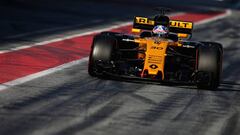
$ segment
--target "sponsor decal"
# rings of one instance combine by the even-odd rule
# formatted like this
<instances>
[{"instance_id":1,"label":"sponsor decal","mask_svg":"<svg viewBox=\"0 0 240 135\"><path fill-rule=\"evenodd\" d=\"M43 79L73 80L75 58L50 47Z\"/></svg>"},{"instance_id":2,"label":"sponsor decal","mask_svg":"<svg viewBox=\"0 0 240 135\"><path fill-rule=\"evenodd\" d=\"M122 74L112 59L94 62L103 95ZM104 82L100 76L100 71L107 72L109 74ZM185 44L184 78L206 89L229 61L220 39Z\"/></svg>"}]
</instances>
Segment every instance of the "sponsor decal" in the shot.
<instances>
[{"instance_id":1,"label":"sponsor decal","mask_svg":"<svg viewBox=\"0 0 240 135\"><path fill-rule=\"evenodd\" d=\"M191 22L175 21L170 21L170 27L175 27L179 28L192 29L193 27L193 23Z\"/></svg>"},{"instance_id":2,"label":"sponsor decal","mask_svg":"<svg viewBox=\"0 0 240 135\"><path fill-rule=\"evenodd\" d=\"M183 47L188 48L195 48L195 46L187 45L183 45Z\"/></svg>"},{"instance_id":3,"label":"sponsor decal","mask_svg":"<svg viewBox=\"0 0 240 135\"><path fill-rule=\"evenodd\" d=\"M140 17L136 17L136 23L140 24L153 25L155 24L155 22L151 20L147 19L149 18Z\"/></svg>"},{"instance_id":4,"label":"sponsor decal","mask_svg":"<svg viewBox=\"0 0 240 135\"><path fill-rule=\"evenodd\" d=\"M157 65L153 64L149 66L151 69L157 69L159 67Z\"/></svg>"},{"instance_id":5,"label":"sponsor decal","mask_svg":"<svg viewBox=\"0 0 240 135\"><path fill-rule=\"evenodd\" d=\"M151 49L153 49L162 50L163 48L162 47L152 46Z\"/></svg>"},{"instance_id":6,"label":"sponsor decal","mask_svg":"<svg viewBox=\"0 0 240 135\"><path fill-rule=\"evenodd\" d=\"M155 38L154 41L155 44L159 45L161 42L161 40L159 38Z\"/></svg>"}]
</instances>

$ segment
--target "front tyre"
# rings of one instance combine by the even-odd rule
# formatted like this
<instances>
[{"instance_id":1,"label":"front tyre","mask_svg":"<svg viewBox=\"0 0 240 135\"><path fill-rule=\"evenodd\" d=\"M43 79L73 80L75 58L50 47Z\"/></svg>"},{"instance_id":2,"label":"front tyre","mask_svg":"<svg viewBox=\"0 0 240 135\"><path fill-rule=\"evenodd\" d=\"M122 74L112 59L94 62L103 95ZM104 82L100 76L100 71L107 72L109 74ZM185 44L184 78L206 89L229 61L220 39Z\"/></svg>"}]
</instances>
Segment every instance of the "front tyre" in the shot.
<instances>
[{"instance_id":1,"label":"front tyre","mask_svg":"<svg viewBox=\"0 0 240 135\"><path fill-rule=\"evenodd\" d=\"M96 35L93 40L93 41L89 58L88 71L89 75L95 77L99 74L103 73L102 72L102 67L101 69L98 65L99 62L104 63L109 63L112 59L114 47L116 44L116 39L112 36L100 34L101 35Z\"/></svg>"},{"instance_id":2,"label":"front tyre","mask_svg":"<svg viewBox=\"0 0 240 135\"><path fill-rule=\"evenodd\" d=\"M217 43L204 42L202 46L199 46L199 47L197 51L197 68L198 72L197 87L200 89L209 89L213 90L217 88L219 86L220 82L221 75L222 69L222 55L223 51L222 49L222 45Z\"/></svg>"}]
</instances>

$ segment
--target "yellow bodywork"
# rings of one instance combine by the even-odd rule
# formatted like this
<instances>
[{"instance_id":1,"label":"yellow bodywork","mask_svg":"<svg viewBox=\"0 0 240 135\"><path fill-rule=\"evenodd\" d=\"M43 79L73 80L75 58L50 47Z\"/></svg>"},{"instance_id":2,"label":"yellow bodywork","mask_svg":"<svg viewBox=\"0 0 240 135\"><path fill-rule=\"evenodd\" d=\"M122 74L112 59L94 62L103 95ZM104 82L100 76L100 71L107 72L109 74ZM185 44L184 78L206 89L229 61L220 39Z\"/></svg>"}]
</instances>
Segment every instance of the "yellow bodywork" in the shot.
<instances>
[{"instance_id":1,"label":"yellow bodywork","mask_svg":"<svg viewBox=\"0 0 240 135\"><path fill-rule=\"evenodd\" d=\"M151 77L159 76L159 72L162 79L163 80L164 80L165 74L164 75L164 70L166 58L167 53L166 53L168 46L182 46L181 41L182 39L186 39L191 37L191 33L193 28L193 22L181 21L175 20L171 20L169 21L169 25L170 33L172 29L174 34L175 32L180 40L175 42L171 40L166 38L156 37L135 38L134 42L138 43L139 45L139 50L144 50L144 53L140 52L138 55L138 59L144 59L144 66L142 72L141 77L145 77L145 73ZM157 22L149 18L143 17L135 17L134 22L134 26L132 30L133 33L140 33L142 29L145 30L152 30L154 26L158 25L159 22Z\"/></svg>"},{"instance_id":2,"label":"yellow bodywork","mask_svg":"<svg viewBox=\"0 0 240 135\"><path fill-rule=\"evenodd\" d=\"M147 71L149 73L147 74L154 77L160 73L161 73L162 79L163 81L164 79L164 69L165 63L166 51L168 46L180 46L182 45L178 42L174 42L171 40L163 38L155 37L152 37L148 38L138 38L134 40L136 41L134 42L139 43L139 49L144 49L145 51L145 53L139 53L138 59L144 59L144 66L141 77L142 76L143 77L145 72Z\"/></svg>"}]
</instances>

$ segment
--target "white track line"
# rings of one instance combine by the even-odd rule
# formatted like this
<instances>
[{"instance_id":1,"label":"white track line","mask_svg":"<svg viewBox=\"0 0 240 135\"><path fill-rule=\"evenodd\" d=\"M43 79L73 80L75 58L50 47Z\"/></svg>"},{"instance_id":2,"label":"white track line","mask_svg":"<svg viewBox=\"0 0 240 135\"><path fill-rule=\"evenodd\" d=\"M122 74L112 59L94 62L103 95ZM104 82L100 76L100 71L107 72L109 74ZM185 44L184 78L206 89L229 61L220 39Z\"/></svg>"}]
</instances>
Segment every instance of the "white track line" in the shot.
<instances>
[{"instance_id":1,"label":"white track line","mask_svg":"<svg viewBox=\"0 0 240 135\"><path fill-rule=\"evenodd\" d=\"M132 24L132 20L131 22L115 22L115 25L110 26L106 26L106 28L102 28L87 32L86 32L79 34L75 34L70 36L66 36L62 38L57 38L50 40L37 43L32 44L30 45L26 45L18 47L13 48L6 50L0 50L0 54L5 53L6 53L19 50L29 48L36 46L46 45L47 44L55 42L62 41L68 39L70 39L81 36L90 35L94 33L99 33L103 31L108 31L112 29L116 29L121 27L128 26ZM33 34L34 34L37 32L33 32L31 33L27 33L19 35L13 36L11 37L17 37ZM175 13L168 16L175 16L184 14L186 13L180 12L179 13ZM47 31L47 30L45 31L44 29L44 32L48 32L52 30ZM38 34L39 33L43 31L41 31L37 31ZM62 28L65 29L69 27L67 27ZM78 26L80 25L76 25L76 28ZM71 26L74 27L75 27L75 26Z\"/></svg>"},{"instance_id":2,"label":"white track line","mask_svg":"<svg viewBox=\"0 0 240 135\"><path fill-rule=\"evenodd\" d=\"M204 24L218 20L219 20L231 15L232 13L232 11L230 10L226 10L226 13L221 15L219 15L215 17L201 21L200 21L196 23L193 24L195 25L199 25Z\"/></svg>"},{"instance_id":3,"label":"white track line","mask_svg":"<svg viewBox=\"0 0 240 135\"><path fill-rule=\"evenodd\" d=\"M47 44L55 42L62 41L67 39L71 39L77 37L88 35L95 33L99 33L103 31L107 31L109 30L118 28L130 25L133 23L131 22L125 22L127 23L122 23L118 25L116 25L106 28L96 30L88 32L80 33L82 34L77 34L69 36L64 37L62 38L58 38L50 40L37 43L31 45L27 45L14 48L12 48L9 50L2 50L1 49L0 54L10 52L19 50L29 48L36 46L46 45Z\"/></svg>"},{"instance_id":4,"label":"white track line","mask_svg":"<svg viewBox=\"0 0 240 135\"><path fill-rule=\"evenodd\" d=\"M39 72L23 77L19 78L15 80L0 84L0 91L3 91L9 88L14 86L19 85L37 78L42 77L67 68L80 64L87 61L88 59L88 57L87 57L67 63L61 65L56 67L52 68ZM118 25L112 26L108 28L101 29L93 31L80 34L69 36L64 38L56 39L35 44L38 45L42 45L54 42L61 41L66 39L70 39L75 37L97 33L104 31L107 31L116 28L127 26L132 24L132 22L129 22ZM231 10L227 10L225 14L221 15L208 19L207 19L194 24L197 25L199 25L204 24L224 18L231 15L232 14ZM20 50L18 49L23 48L25 47L20 47L18 48L13 49L16 50ZM27 48L29 48L29 46L24 46ZM32 47L31 45L30 47Z\"/></svg>"},{"instance_id":5,"label":"white track line","mask_svg":"<svg viewBox=\"0 0 240 135\"><path fill-rule=\"evenodd\" d=\"M39 30L31 32L22 33L22 34L13 35L5 37L7 39L19 38L27 36L31 36L37 34L46 33L59 30L64 30L76 28L85 25L83 24L77 24L70 26L58 27L47 29ZM94 24L99 23L102 21L100 20L95 20L90 23L96 23Z\"/></svg>"},{"instance_id":6,"label":"white track line","mask_svg":"<svg viewBox=\"0 0 240 135\"><path fill-rule=\"evenodd\" d=\"M3 84L0 84L0 91L2 91L10 87L24 83L40 77L42 77L55 72L71 67L75 65L77 65L87 61L88 59L88 57L87 57L74 61L55 67L39 72L33 74L20 78L17 79L12 81L7 82Z\"/></svg>"}]
</instances>

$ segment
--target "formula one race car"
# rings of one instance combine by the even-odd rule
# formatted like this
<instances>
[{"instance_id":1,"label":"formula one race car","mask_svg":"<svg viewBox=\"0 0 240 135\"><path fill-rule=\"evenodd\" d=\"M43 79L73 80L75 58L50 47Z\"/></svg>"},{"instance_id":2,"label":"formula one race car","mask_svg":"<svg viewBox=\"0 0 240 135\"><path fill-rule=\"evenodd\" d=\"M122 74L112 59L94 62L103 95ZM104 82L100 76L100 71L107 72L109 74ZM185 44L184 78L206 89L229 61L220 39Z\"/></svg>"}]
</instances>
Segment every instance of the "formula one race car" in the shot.
<instances>
[{"instance_id":1,"label":"formula one race car","mask_svg":"<svg viewBox=\"0 0 240 135\"><path fill-rule=\"evenodd\" d=\"M132 31L141 33L137 35L131 34L133 35L111 32L102 32L94 37L89 58L89 64L88 71L90 75L95 77L106 76L110 76L127 79L130 78L147 80L161 82L168 82L190 84L196 84L197 88L202 89L215 89L219 86L222 69L222 61L223 49L221 44L213 42L200 42L187 41L191 38L193 26L193 22L170 20L168 16L161 14L154 17L155 18L135 17Z\"/></svg>"}]
</instances>

